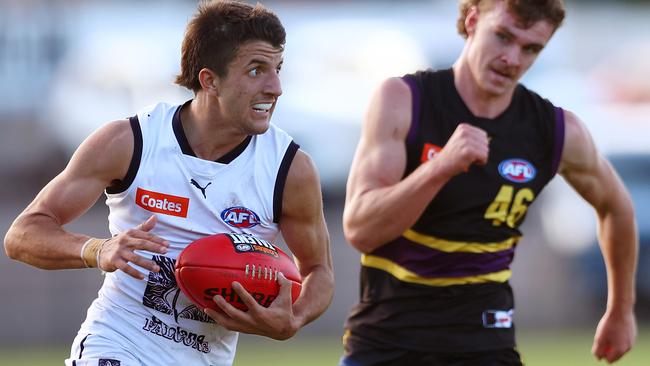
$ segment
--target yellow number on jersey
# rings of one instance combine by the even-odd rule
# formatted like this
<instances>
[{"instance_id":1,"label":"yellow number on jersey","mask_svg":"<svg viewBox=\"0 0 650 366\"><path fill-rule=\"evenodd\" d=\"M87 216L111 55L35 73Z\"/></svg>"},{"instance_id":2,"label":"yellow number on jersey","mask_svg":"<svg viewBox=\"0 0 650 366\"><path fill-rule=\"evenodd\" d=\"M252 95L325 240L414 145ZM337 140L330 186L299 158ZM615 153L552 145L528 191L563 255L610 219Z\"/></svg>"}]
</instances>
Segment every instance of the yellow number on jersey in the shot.
<instances>
[{"instance_id":1,"label":"yellow number on jersey","mask_svg":"<svg viewBox=\"0 0 650 366\"><path fill-rule=\"evenodd\" d=\"M534 194L532 190L528 188L524 188L514 193L514 187L510 185L503 185L492 202L487 209L484 215L484 219L492 220L493 226L499 226L505 222L509 227L514 228L519 220L523 217L527 210L528 204L534 200Z\"/></svg>"},{"instance_id":2,"label":"yellow number on jersey","mask_svg":"<svg viewBox=\"0 0 650 366\"><path fill-rule=\"evenodd\" d=\"M507 220L508 212L510 204L512 201L514 189L513 186L503 185L495 198L486 211L484 215L484 219L493 219L493 226L499 226Z\"/></svg>"}]
</instances>

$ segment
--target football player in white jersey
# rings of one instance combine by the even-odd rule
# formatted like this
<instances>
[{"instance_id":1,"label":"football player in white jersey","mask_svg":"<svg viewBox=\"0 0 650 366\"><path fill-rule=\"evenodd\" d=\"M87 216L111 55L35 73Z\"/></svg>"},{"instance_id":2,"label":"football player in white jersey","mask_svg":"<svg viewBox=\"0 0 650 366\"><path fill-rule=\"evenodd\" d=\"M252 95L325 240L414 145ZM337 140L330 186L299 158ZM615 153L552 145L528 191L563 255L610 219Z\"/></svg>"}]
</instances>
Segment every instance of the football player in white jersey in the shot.
<instances>
[{"instance_id":1,"label":"football player in white jersey","mask_svg":"<svg viewBox=\"0 0 650 366\"><path fill-rule=\"evenodd\" d=\"M66 168L54 178L12 224L4 240L8 257L47 270L94 267L106 272L106 279L74 342L67 365L230 365L233 361L238 331L280 340L290 338L302 327L320 316L331 302L334 284L328 233L324 219L319 178L313 162L286 134L269 122L281 91L280 75L286 32L276 15L261 5L253 6L233 1L215 1L202 4L188 26L182 46L181 72L175 82L194 91L196 97L182 105L159 104L145 108L129 119L110 122L88 137L75 152ZM269 308L261 307L237 282L232 287L251 310L243 313L217 295L214 300L223 312L199 310L177 289L172 269L179 252L195 238L226 231L254 234L273 242L281 234L294 256L302 277L302 293L292 305L289 281L280 276L281 291ZM108 196L110 238L94 238L65 230L62 226L76 219L94 204L103 192ZM232 212L245 212L247 220L230 220Z\"/></svg>"}]
</instances>

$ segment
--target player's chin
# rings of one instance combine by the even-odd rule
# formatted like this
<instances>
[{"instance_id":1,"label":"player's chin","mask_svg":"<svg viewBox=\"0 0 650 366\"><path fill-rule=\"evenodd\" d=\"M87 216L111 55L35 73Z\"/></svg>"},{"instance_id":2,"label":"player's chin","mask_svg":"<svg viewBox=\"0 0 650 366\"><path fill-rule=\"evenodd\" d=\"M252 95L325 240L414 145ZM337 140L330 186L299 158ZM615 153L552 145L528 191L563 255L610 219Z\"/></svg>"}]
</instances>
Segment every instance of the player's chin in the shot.
<instances>
[{"instance_id":1,"label":"player's chin","mask_svg":"<svg viewBox=\"0 0 650 366\"><path fill-rule=\"evenodd\" d=\"M502 80L494 81L495 80L488 81L484 87L484 90L488 93L494 96L500 96L509 93L513 88L515 84L512 80L506 80L500 79Z\"/></svg>"},{"instance_id":2,"label":"player's chin","mask_svg":"<svg viewBox=\"0 0 650 366\"><path fill-rule=\"evenodd\" d=\"M270 115L269 118L265 119L258 119L254 120L249 124L248 133L250 135L257 135L265 133L269 128L270 126Z\"/></svg>"}]
</instances>

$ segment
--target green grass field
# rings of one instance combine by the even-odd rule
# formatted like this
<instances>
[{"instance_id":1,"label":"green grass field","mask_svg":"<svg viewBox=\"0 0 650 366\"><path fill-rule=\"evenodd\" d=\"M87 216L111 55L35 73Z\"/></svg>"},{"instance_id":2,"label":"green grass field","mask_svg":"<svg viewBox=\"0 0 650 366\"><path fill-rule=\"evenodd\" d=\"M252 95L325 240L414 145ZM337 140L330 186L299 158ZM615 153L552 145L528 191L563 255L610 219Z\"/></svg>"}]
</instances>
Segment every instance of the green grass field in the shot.
<instances>
[{"instance_id":1,"label":"green grass field","mask_svg":"<svg viewBox=\"0 0 650 366\"><path fill-rule=\"evenodd\" d=\"M341 353L340 341L338 337L300 337L284 342L276 342L256 337L242 336L234 366L329 366L336 365ZM590 354L592 334L588 331L555 332L525 333L519 334L520 349L527 366L573 366L606 365L604 361L599 363ZM63 365L63 359L67 356L68 345L57 347L44 347L36 349L24 347L0 348L0 366L16 366L20 365L31 366ZM650 365L650 327L640 332L635 348L619 362L616 366L641 366Z\"/></svg>"}]
</instances>

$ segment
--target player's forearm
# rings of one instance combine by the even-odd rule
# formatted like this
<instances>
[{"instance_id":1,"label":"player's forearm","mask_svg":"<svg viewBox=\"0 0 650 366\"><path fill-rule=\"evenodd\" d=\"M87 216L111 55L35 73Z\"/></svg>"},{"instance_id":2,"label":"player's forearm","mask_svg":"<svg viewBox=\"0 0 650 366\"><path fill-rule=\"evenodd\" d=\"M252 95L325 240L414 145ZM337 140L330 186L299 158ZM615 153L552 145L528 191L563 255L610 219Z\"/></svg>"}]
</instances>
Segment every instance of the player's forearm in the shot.
<instances>
[{"instance_id":1,"label":"player's forearm","mask_svg":"<svg viewBox=\"0 0 650 366\"><path fill-rule=\"evenodd\" d=\"M332 300L334 289L334 278L331 266L321 265L314 267L308 275L304 277L302 285L301 295L293 306L295 318L298 324L298 328L300 328L316 319L325 312Z\"/></svg>"},{"instance_id":2,"label":"player's forearm","mask_svg":"<svg viewBox=\"0 0 650 366\"><path fill-rule=\"evenodd\" d=\"M41 213L24 213L16 219L6 234L4 243L7 255L11 258L42 269L69 269L86 267L80 257L80 249L84 242L88 240L88 236L66 232L54 219Z\"/></svg>"},{"instance_id":3,"label":"player's forearm","mask_svg":"<svg viewBox=\"0 0 650 366\"><path fill-rule=\"evenodd\" d=\"M638 252L638 241L636 224L631 203L627 200L621 200L619 206L599 216L599 237L608 275L608 309L618 309L626 311L632 310L636 299L635 294L635 280Z\"/></svg>"},{"instance_id":4,"label":"player's forearm","mask_svg":"<svg viewBox=\"0 0 650 366\"><path fill-rule=\"evenodd\" d=\"M364 253L368 253L396 238L413 226L431 201L451 177L438 173L433 165L428 164L421 166L403 180L391 186L374 189L350 198L345 207L343 220L345 236L352 246Z\"/></svg>"}]
</instances>

